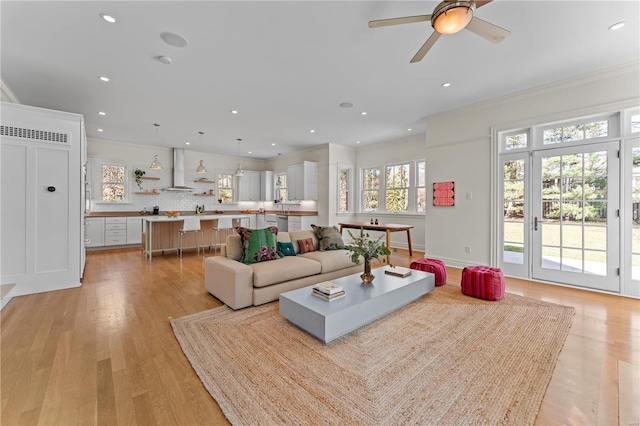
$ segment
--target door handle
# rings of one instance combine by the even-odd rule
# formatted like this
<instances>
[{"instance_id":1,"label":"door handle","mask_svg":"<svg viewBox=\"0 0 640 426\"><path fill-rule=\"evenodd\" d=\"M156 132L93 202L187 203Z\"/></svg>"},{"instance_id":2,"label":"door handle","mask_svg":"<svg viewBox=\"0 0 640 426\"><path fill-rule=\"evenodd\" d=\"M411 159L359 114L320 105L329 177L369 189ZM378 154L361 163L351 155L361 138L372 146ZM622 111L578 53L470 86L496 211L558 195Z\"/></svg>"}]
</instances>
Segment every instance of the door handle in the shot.
<instances>
[{"instance_id":1,"label":"door handle","mask_svg":"<svg viewBox=\"0 0 640 426\"><path fill-rule=\"evenodd\" d=\"M534 231L537 231L538 229L538 218L536 217L534 217Z\"/></svg>"}]
</instances>

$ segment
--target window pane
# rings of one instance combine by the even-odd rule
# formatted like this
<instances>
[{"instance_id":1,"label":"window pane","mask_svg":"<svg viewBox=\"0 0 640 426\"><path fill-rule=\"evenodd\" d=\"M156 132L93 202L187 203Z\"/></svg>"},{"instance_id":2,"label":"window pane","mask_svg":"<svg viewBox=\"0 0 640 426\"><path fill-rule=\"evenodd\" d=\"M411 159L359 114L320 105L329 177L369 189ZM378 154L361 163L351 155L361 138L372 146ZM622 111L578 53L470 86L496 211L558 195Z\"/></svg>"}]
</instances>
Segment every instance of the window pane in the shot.
<instances>
[{"instance_id":1,"label":"window pane","mask_svg":"<svg viewBox=\"0 0 640 426\"><path fill-rule=\"evenodd\" d=\"M339 207L338 205L339 212L345 212L349 211L349 196L348 198L349 190L348 186L349 182L349 169L341 169L339 172Z\"/></svg>"},{"instance_id":2,"label":"window pane","mask_svg":"<svg viewBox=\"0 0 640 426\"><path fill-rule=\"evenodd\" d=\"M509 161L504 161L504 180L519 180L524 179L524 160L513 160Z\"/></svg>"},{"instance_id":3,"label":"window pane","mask_svg":"<svg viewBox=\"0 0 640 426\"><path fill-rule=\"evenodd\" d=\"M103 182L120 183L124 183L125 171L124 166L103 165Z\"/></svg>"},{"instance_id":4,"label":"window pane","mask_svg":"<svg viewBox=\"0 0 640 426\"><path fill-rule=\"evenodd\" d=\"M640 132L640 114L636 114L638 115L633 115L631 118L631 127L630 131L633 133Z\"/></svg>"},{"instance_id":5,"label":"window pane","mask_svg":"<svg viewBox=\"0 0 640 426\"><path fill-rule=\"evenodd\" d=\"M377 211L378 205L378 191L363 191L363 211L369 212L373 211Z\"/></svg>"},{"instance_id":6,"label":"window pane","mask_svg":"<svg viewBox=\"0 0 640 426\"><path fill-rule=\"evenodd\" d=\"M505 142L505 146L506 150L508 150L527 147L527 133L520 134L507 136Z\"/></svg>"},{"instance_id":7,"label":"window pane","mask_svg":"<svg viewBox=\"0 0 640 426\"><path fill-rule=\"evenodd\" d=\"M417 211L420 212L425 212L426 210L426 189L424 188L418 188L417 191Z\"/></svg>"},{"instance_id":8,"label":"window pane","mask_svg":"<svg viewBox=\"0 0 640 426\"><path fill-rule=\"evenodd\" d=\"M604 137L608 135L608 120L603 120L605 121L601 121L589 123L586 124L585 127L586 138Z\"/></svg>"},{"instance_id":9,"label":"window pane","mask_svg":"<svg viewBox=\"0 0 640 426\"><path fill-rule=\"evenodd\" d=\"M426 185L425 170L425 162L418 162L417 165L417 186L420 187L425 187Z\"/></svg>"},{"instance_id":10,"label":"window pane","mask_svg":"<svg viewBox=\"0 0 640 426\"><path fill-rule=\"evenodd\" d=\"M573 126L563 127L563 141L569 141L580 140L584 139L584 125L575 125Z\"/></svg>"},{"instance_id":11,"label":"window pane","mask_svg":"<svg viewBox=\"0 0 640 426\"><path fill-rule=\"evenodd\" d=\"M391 190L387 191L386 198L386 210L393 212L403 212L408 210L408 190L404 189L402 190Z\"/></svg>"},{"instance_id":12,"label":"window pane","mask_svg":"<svg viewBox=\"0 0 640 426\"><path fill-rule=\"evenodd\" d=\"M363 172L363 185L364 189L379 189L379 173L378 169L364 169Z\"/></svg>"},{"instance_id":13,"label":"window pane","mask_svg":"<svg viewBox=\"0 0 640 426\"><path fill-rule=\"evenodd\" d=\"M555 129L550 129L544 130L543 135L543 144L545 145L549 144L553 144L562 142L562 128L553 128Z\"/></svg>"},{"instance_id":14,"label":"window pane","mask_svg":"<svg viewBox=\"0 0 640 426\"><path fill-rule=\"evenodd\" d=\"M125 191L124 190L124 185L118 184L103 184L103 201L124 201L125 197L124 196Z\"/></svg>"}]
</instances>

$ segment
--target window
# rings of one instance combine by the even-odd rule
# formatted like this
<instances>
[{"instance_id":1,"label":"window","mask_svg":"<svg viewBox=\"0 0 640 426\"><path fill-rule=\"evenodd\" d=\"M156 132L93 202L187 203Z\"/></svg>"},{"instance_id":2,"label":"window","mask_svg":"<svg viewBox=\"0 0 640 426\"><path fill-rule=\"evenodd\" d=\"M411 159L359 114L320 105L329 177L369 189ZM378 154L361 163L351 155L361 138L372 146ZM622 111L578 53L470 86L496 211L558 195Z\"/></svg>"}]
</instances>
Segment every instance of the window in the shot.
<instances>
[{"instance_id":1,"label":"window","mask_svg":"<svg viewBox=\"0 0 640 426\"><path fill-rule=\"evenodd\" d=\"M378 210L378 202L380 185L379 184L379 176L380 172L378 168L363 169L363 182L362 207L364 212L373 212Z\"/></svg>"},{"instance_id":2,"label":"window","mask_svg":"<svg viewBox=\"0 0 640 426\"><path fill-rule=\"evenodd\" d=\"M630 123L630 127L631 125L630 131L631 133L635 133L640 132L640 114L636 114L631 116Z\"/></svg>"},{"instance_id":3,"label":"window","mask_svg":"<svg viewBox=\"0 0 640 426\"><path fill-rule=\"evenodd\" d=\"M219 199L221 203L233 203L233 184L234 176L233 174L219 173L217 178L218 184L218 189Z\"/></svg>"},{"instance_id":4,"label":"window","mask_svg":"<svg viewBox=\"0 0 640 426\"><path fill-rule=\"evenodd\" d=\"M505 150L511 150L521 148L527 148L527 141L528 135L525 131L525 133L519 133L511 135L507 135L505 138Z\"/></svg>"},{"instance_id":5,"label":"window","mask_svg":"<svg viewBox=\"0 0 640 426\"><path fill-rule=\"evenodd\" d=\"M126 167L122 165L110 164L102 164L101 170L102 188L102 201L113 202L121 202L126 200L126 185Z\"/></svg>"},{"instance_id":6,"label":"window","mask_svg":"<svg viewBox=\"0 0 640 426\"><path fill-rule=\"evenodd\" d=\"M425 165L426 165L425 161L420 161L416 163L416 211L422 213L426 212L426 186Z\"/></svg>"},{"instance_id":7,"label":"window","mask_svg":"<svg viewBox=\"0 0 640 426\"><path fill-rule=\"evenodd\" d=\"M287 200L287 173L276 174L276 200L283 202Z\"/></svg>"},{"instance_id":8,"label":"window","mask_svg":"<svg viewBox=\"0 0 640 426\"><path fill-rule=\"evenodd\" d=\"M546 145L601 137L605 137L609 135L608 128L608 120L600 120L598 121L589 122L547 129L543 131L543 144Z\"/></svg>"},{"instance_id":9,"label":"window","mask_svg":"<svg viewBox=\"0 0 640 426\"><path fill-rule=\"evenodd\" d=\"M350 176L351 169L340 169L338 179L339 183L338 200L338 212L340 213L349 212L350 210L349 194Z\"/></svg>"},{"instance_id":10,"label":"window","mask_svg":"<svg viewBox=\"0 0 640 426\"><path fill-rule=\"evenodd\" d=\"M385 167L385 179L386 183L385 200L386 211L393 212L404 212L408 211L409 179L409 165L408 163L402 164Z\"/></svg>"}]
</instances>

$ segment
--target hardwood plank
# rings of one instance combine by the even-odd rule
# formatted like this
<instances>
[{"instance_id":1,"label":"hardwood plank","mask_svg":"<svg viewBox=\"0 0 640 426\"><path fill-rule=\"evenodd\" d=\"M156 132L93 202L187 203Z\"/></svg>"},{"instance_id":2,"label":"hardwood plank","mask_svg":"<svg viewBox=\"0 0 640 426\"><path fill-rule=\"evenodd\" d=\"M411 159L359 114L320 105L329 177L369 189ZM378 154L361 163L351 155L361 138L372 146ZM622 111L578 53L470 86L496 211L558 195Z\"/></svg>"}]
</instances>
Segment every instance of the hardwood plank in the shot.
<instances>
[{"instance_id":1,"label":"hardwood plank","mask_svg":"<svg viewBox=\"0 0 640 426\"><path fill-rule=\"evenodd\" d=\"M228 424L216 402L209 395L181 351L167 319L187 315L220 306L220 302L204 290L204 257L187 250L181 260L172 252L154 254L153 261L148 263L138 248L88 252L84 279L81 288L17 297L0 312L1 335L0 382L2 408L0 423L10 425L33 424L172 424ZM639 396L633 381L640 358L637 343L640 339L640 301L523 280L506 278L506 292L575 307L576 313L570 333L541 406L536 424L616 424L620 413L620 423L633 420L635 414L625 414ZM413 261L422 257L424 253L400 249L389 258L393 264L406 267ZM459 285L461 269L447 268L448 282Z\"/></svg>"},{"instance_id":2,"label":"hardwood plank","mask_svg":"<svg viewBox=\"0 0 640 426\"><path fill-rule=\"evenodd\" d=\"M640 366L623 361L618 361L619 381L619 424L624 425L636 425L640 424Z\"/></svg>"}]
</instances>

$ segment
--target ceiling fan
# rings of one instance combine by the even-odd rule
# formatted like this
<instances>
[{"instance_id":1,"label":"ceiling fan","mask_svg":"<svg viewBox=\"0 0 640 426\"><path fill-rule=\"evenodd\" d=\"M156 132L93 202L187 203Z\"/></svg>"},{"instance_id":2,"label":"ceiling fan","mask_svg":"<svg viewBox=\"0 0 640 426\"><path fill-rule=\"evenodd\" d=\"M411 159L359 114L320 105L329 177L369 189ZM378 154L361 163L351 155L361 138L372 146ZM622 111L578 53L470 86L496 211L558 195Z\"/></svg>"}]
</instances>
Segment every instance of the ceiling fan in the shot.
<instances>
[{"instance_id":1,"label":"ceiling fan","mask_svg":"<svg viewBox=\"0 0 640 426\"><path fill-rule=\"evenodd\" d=\"M471 0L465 1L445 0L438 5L430 15L420 15L369 21L369 28L374 28L418 22L430 21L434 31L410 61L410 63L420 62L442 34L453 34L465 28L474 33L494 43L499 43L509 35L511 32L474 16L476 9L489 3L493 0Z\"/></svg>"}]
</instances>

